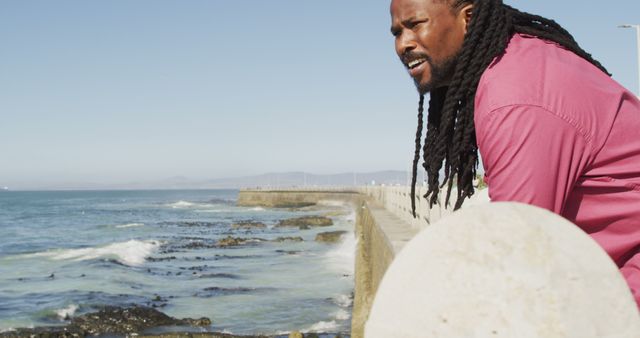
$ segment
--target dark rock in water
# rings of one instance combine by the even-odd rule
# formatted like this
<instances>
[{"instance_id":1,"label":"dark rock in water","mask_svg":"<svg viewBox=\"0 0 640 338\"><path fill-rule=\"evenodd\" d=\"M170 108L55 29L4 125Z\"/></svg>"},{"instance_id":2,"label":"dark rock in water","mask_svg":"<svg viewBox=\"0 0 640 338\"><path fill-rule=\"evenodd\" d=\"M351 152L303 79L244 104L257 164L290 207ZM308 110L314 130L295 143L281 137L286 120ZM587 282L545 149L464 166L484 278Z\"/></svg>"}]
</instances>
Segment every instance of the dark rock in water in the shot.
<instances>
[{"instance_id":1,"label":"dark rock in water","mask_svg":"<svg viewBox=\"0 0 640 338\"><path fill-rule=\"evenodd\" d=\"M103 308L97 312L87 314L72 318L70 323L65 326L47 327L43 327L31 329L18 329L14 331L0 333L0 337L79 337L103 335L122 335L134 333L139 333L150 328L161 326L207 326L211 325L210 319L204 317L197 319L185 318L187 319L179 319L171 317L153 308L136 306L128 308L113 307L109 306Z\"/></svg>"},{"instance_id":2,"label":"dark rock in water","mask_svg":"<svg viewBox=\"0 0 640 338\"><path fill-rule=\"evenodd\" d=\"M244 245L248 243L253 243L266 241L265 239L257 238L241 238L237 237L227 236L216 243L217 248L218 247L230 247Z\"/></svg>"},{"instance_id":3,"label":"dark rock in water","mask_svg":"<svg viewBox=\"0 0 640 338\"><path fill-rule=\"evenodd\" d=\"M286 227L291 226L295 227L316 226L329 226L333 225L332 219L324 216L304 216L302 217L294 218L282 220L275 226L280 227Z\"/></svg>"},{"instance_id":4,"label":"dark rock in water","mask_svg":"<svg viewBox=\"0 0 640 338\"><path fill-rule=\"evenodd\" d=\"M129 333L140 332L146 329L159 326L166 326L170 325L177 326L183 325L192 326L206 326L211 325L211 321L207 318L193 319L176 319L152 308L135 306L130 308L106 307L96 313L92 313L73 318L68 326L70 330L87 333L91 335L97 335L111 333Z\"/></svg>"},{"instance_id":5,"label":"dark rock in water","mask_svg":"<svg viewBox=\"0 0 640 338\"><path fill-rule=\"evenodd\" d=\"M318 233L315 238L315 241L319 242L330 243L334 243L339 242L342 236L348 232L346 231L331 231L333 232L328 232Z\"/></svg>"},{"instance_id":6,"label":"dark rock in water","mask_svg":"<svg viewBox=\"0 0 640 338\"><path fill-rule=\"evenodd\" d=\"M147 257L146 260L150 262L155 262L168 261L177 259L177 257L175 256L170 256L168 257Z\"/></svg>"},{"instance_id":7,"label":"dark rock in water","mask_svg":"<svg viewBox=\"0 0 640 338\"><path fill-rule=\"evenodd\" d=\"M288 241L297 242L302 242L303 240L303 238L299 236L295 236L297 237L279 237L272 241L275 242L284 242Z\"/></svg>"},{"instance_id":8,"label":"dark rock in water","mask_svg":"<svg viewBox=\"0 0 640 338\"><path fill-rule=\"evenodd\" d=\"M201 297L206 298L226 295L235 294L242 294L249 293L258 290L254 288L240 287L231 288L215 287L210 287L203 289L204 290L193 295L195 297Z\"/></svg>"},{"instance_id":9,"label":"dark rock in water","mask_svg":"<svg viewBox=\"0 0 640 338\"><path fill-rule=\"evenodd\" d=\"M219 222L214 222L194 221L183 221L178 223L179 226L188 227L213 227L220 226L223 224Z\"/></svg>"},{"instance_id":10,"label":"dark rock in water","mask_svg":"<svg viewBox=\"0 0 640 338\"><path fill-rule=\"evenodd\" d=\"M262 257L259 255L222 255L216 254L214 260L229 259L246 259Z\"/></svg>"},{"instance_id":11,"label":"dark rock in water","mask_svg":"<svg viewBox=\"0 0 640 338\"><path fill-rule=\"evenodd\" d=\"M217 244L213 242L199 241L194 241L189 243L182 246L182 248L189 249L205 249L214 248L218 245Z\"/></svg>"},{"instance_id":12,"label":"dark rock in water","mask_svg":"<svg viewBox=\"0 0 640 338\"><path fill-rule=\"evenodd\" d=\"M184 270L197 271L201 272L209 269L210 267L207 265L202 265L198 266L193 266L186 268L188 267L180 267L180 269Z\"/></svg>"},{"instance_id":13,"label":"dark rock in water","mask_svg":"<svg viewBox=\"0 0 640 338\"><path fill-rule=\"evenodd\" d=\"M200 338L275 338L280 336L251 335L238 335L223 333L206 332L206 333L181 332L177 333L165 333L157 335L141 335L137 337L140 338Z\"/></svg>"},{"instance_id":14,"label":"dark rock in water","mask_svg":"<svg viewBox=\"0 0 640 338\"><path fill-rule=\"evenodd\" d=\"M231 279L241 279L240 276L232 274L226 273L212 273L210 274L202 274L197 277L202 279L205 278L212 278Z\"/></svg>"},{"instance_id":15,"label":"dark rock in water","mask_svg":"<svg viewBox=\"0 0 640 338\"><path fill-rule=\"evenodd\" d=\"M295 255L301 253L301 251L291 250L276 250L277 253L282 253L290 255Z\"/></svg>"},{"instance_id":16,"label":"dark rock in water","mask_svg":"<svg viewBox=\"0 0 640 338\"><path fill-rule=\"evenodd\" d=\"M261 222L253 221L247 220L249 221L239 221L232 224L232 228L237 229L247 229L262 228L266 228L265 224Z\"/></svg>"}]
</instances>

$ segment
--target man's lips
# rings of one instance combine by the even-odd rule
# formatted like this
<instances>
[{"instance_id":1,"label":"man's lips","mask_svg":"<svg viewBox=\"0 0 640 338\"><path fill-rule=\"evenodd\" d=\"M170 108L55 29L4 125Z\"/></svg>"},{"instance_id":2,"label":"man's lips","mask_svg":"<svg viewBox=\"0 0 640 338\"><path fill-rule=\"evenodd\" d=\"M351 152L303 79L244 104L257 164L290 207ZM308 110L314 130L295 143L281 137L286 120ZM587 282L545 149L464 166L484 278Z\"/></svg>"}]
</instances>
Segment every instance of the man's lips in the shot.
<instances>
[{"instance_id":1,"label":"man's lips","mask_svg":"<svg viewBox=\"0 0 640 338\"><path fill-rule=\"evenodd\" d=\"M415 53L417 54L409 54L403 55L402 60L405 66L408 70L411 76L415 77L423 71L428 60L428 57L424 55Z\"/></svg>"},{"instance_id":2,"label":"man's lips","mask_svg":"<svg viewBox=\"0 0 640 338\"><path fill-rule=\"evenodd\" d=\"M420 58L410 61L405 64L409 72L412 77L416 77L424 71L425 66L427 63L427 59L425 58Z\"/></svg>"}]
</instances>

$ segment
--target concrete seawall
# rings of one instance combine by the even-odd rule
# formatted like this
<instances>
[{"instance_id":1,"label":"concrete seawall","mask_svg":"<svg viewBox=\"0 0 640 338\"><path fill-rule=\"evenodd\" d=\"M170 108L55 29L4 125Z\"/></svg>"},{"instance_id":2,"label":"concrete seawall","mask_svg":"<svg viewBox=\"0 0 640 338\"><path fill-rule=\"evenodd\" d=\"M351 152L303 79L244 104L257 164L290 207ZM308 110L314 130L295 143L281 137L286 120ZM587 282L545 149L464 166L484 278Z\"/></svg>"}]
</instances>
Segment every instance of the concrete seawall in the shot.
<instances>
[{"instance_id":1,"label":"concrete seawall","mask_svg":"<svg viewBox=\"0 0 640 338\"><path fill-rule=\"evenodd\" d=\"M311 189L300 188L296 189L283 189L273 190L251 189L241 190L239 194L237 204L240 206L257 206L281 208L294 208L314 205L320 201L325 200L335 200L351 202L355 203L362 198L357 189L336 188L326 189Z\"/></svg>"},{"instance_id":2,"label":"concrete seawall","mask_svg":"<svg viewBox=\"0 0 640 338\"><path fill-rule=\"evenodd\" d=\"M413 217L411 210L411 193L409 187L389 187L372 186L353 188L254 190L244 190L240 192L238 204L246 206L293 207L312 205L324 200L337 200L349 202L357 212L355 230L358 241L356 256L354 296L351 338L363 338L365 325L370 316L377 290L384 291L383 277L394 260L398 257L398 262L402 261L401 251L413 239L422 238L416 235L424 229L430 227L425 232L433 231L443 222L458 218L461 213L447 217L433 227L428 226L453 213L452 207L445 207L442 201L430 209L426 200L422 197L426 191L422 186L416 190L416 209L417 219ZM624 280L606 254L596 244L594 248L615 270L603 277L617 285L617 296L601 299L600 303L622 304L614 311L608 311L615 316L622 318L621 314L625 315L625 325L627 332L619 337L636 337L640 331L640 319L634 302ZM502 213L483 215L484 210L490 213L495 205L470 208L490 201L486 190L480 190L469 200L465 202L463 209L469 208L469 214L464 222L454 221L459 225L479 224L477 229L497 223L492 217L501 217ZM386 314L380 317L380 304L375 309L372 321L375 325L387 325L390 318L396 316L398 311L382 306ZM567 331L577 337L586 325L574 325L574 320L567 317L562 324L569 325ZM526 220L535 224L540 217L506 216L506 225ZM384 278L387 284L389 278L399 280L400 289L406 288L407 282L404 274L395 272ZM418 335L397 332L393 327L392 331L375 337L421 337L425 331ZM501 293L494 296L508 308L517 308L508 297ZM406 271L423 271L415 268L423 263L424 251ZM580 296L569 301L587 304L597 298L589 296ZM578 310L591 309L597 318L610 315L598 312L599 306L583 306ZM523 215L535 215L537 211L530 206L521 205L515 209L523 208ZM413 296L409 302L401 303L396 308L402 311L407 311L406 306L415 307ZM547 212L551 217L544 222L567 221L556 215ZM608 323L616 322L605 318L601 328L616 331ZM587 284L601 280L600 275L596 278L586 276ZM392 301L398 298L398 288L393 288L391 295ZM545 337L550 335L536 336L534 330L527 330L530 337ZM409 310L411 314L429 312L423 310ZM515 317L509 320L515 320L518 325L525 322ZM522 271L523 264L509 271ZM417 323L422 321L417 319L410 322L409 326ZM432 304L432 301L424 301L420 304ZM605 264L596 267L596 271L605 266ZM485 234L501 234L494 231ZM463 321L461 325L473 325ZM465 238L461 234L454 238ZM385 301L390 297L380 297ZM429 245L429 249L438 245ZM614 335L605 335L609 337L618 337ZM543 326L550 323L543 321ZM537 245L545 241L537 241Z\"/></svg>"}]
</instances>

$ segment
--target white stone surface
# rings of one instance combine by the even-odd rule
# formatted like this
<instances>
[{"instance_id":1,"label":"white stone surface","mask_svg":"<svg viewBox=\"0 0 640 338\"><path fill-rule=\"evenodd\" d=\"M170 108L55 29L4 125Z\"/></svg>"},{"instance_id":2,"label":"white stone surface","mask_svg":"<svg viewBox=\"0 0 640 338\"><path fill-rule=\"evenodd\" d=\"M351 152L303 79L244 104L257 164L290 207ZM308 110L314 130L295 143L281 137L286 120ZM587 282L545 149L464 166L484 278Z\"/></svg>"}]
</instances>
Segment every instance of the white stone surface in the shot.
<instances>
[{"instance_id":1,"label":"white stone surface","mask_svg":"<svg viewBox=\"0 0 640 338\"><path fill-rule=\"evenodd\" d=\"M389 268L378 290L365 331L365 338L462 337L496 337L635 338L640 338L640 315L626 283L609 257L590 237L570 222L546 210L515 203L493 203L465 208L426 228L405 246Z\"/></svg>"}]
</instances>

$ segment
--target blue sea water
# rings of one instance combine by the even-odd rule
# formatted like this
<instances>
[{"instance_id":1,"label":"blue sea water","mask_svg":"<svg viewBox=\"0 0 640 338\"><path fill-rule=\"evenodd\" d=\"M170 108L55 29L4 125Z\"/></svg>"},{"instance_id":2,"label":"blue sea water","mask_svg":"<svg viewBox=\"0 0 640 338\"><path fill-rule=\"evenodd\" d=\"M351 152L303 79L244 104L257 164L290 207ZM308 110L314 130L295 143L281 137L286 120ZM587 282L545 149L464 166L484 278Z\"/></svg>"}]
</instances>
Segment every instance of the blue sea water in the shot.
<instances>
[{"instance_id":1,"label":"blue sea water","mask_svg":"<svg viewBox=\"0 0 640 338\"><path fill-rule=\"evenodd\" d=\"M354 214L348 207L332 200L313 208L292 210L236 206L237 190L191 190L187 191L92 191L0 192L0 331L20 327L65 324L70 317L93 311L105 305L127 306L138 305L153 306L173 317L208 317L214 322L208 330L246 334L273 334L293 331L348 333L350 329L355 241L353 234ZM306 230L272 227L281 219L310 215L321 215L330 211L334 226ZM349 232L340 244L326 244L313 241L318 232L344 230ZM257 239L245 245L231 248L214 247L215 241L228 236ZM232 229L231 223L244 220L262 221L268 227L261 229ZM270 241L284 236L301 236L305 241Z\"/></svg>"}]
</instances>

